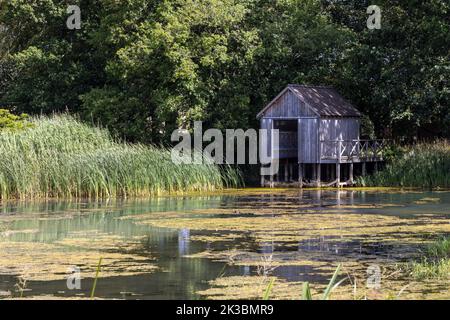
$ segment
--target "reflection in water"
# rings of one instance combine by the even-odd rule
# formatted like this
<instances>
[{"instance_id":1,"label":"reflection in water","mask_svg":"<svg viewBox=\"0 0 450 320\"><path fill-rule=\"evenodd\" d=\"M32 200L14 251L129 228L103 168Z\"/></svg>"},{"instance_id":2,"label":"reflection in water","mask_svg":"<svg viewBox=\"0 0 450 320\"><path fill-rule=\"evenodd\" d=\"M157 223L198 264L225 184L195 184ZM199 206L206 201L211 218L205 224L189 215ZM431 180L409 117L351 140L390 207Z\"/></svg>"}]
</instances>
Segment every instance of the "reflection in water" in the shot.
<instances>
[{"instance_id":1,"label":"reflection in water","mask_svg":"<svg viewBox=\"0 0 450 320\"><path fill-rule=\"evenodd\" d=\"M184 228L178 231L178 251L181 256L189 254L189 241L190 243L189 234L190 233L189 229Z\"/></svg>"},{"instance_id":2,"label":"reflection in water","mask_svg":"<svg viewBox=\"0 0 450 320\"><path fill-rule=\"evenodd\" d=\"M150 224L142 224L130 217L145 215L146 219L161 219L182 213L193 219L209 219L209 209L229 209L233 214L216 215L215 217L245 217L249 219L263 209L269 212L268 217L276 218L285 207L292 214L313 214L317 212L355 212L363 214L400 216L406 219L414 219L414 215L428 213L435 215L447 215L450 199L450 192L388 193L352 191L299 190L282 192L267 190L263 192L234 193L204 197L165 197L143 200L129 200L100 202L96 201L67 202L61 201L8 203L0 205L0 242L17 242L55 244L72 239L91 239L93 244L99 235L118 236L126 243L126 239L139 239L139 245L131 249L126 247L104 248L104 251L130 253L149 258L158 268L156 272L102 278L96 290L99 297L122 298L155 298L166 299L199 298L195 293L208 287L208 281L223 275L253 275L257 271L254 265L225 266L225 262L215 262L210 259L186 257L198 253L224 251L233 248L268 255L284 252L302 255L312 252L331 257L353 254L389 256L391 247L382 243L363 244L360 240L339 241L335 236L320 235L290 244L271 241L258 242L252 233L244 232L237 241L225 240L228 233L223 230L218 231L192 230L186 227L178 229L157 227ZM78 291L68 291L64 280L30 281L28 286L33 294L50 294L62 296L72 296L76 294L88 295L93 279L84 279L82 289ZM314 266L284 265L275 269L274 274L290 281L317 280L326 282L326 277L307 278L309 273L314 274ZM5 273L0 279L0 291L13 290L17 275ZM207 237L213 235L219 239L223 236L223 240L199 240L195 237ZM423 198L440 199L419 205L415 203ZM89 242L79 246L75 250L91 250ZM69 259L74 248L66 245L62 250L67 250Z\"/></svg>"}]
</instances>

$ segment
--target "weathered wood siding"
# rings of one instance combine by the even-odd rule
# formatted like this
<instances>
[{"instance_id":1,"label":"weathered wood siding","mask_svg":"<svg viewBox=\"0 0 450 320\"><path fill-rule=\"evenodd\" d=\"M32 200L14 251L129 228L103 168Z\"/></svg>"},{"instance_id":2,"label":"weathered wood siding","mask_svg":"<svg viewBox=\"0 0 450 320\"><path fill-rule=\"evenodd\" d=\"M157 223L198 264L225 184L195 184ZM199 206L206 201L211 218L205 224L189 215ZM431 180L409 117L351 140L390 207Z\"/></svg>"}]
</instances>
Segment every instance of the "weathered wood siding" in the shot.
<instances>
[{"instance_id":1,"label":"weathered wood siding","mask_svg":"<svg viewBox=\"0 0 450 320\"><path fill-rule=\"evenodd\" d=\"M300 118L298 121L298 163L318 163L319 138L318 134L319 130L319 118Z\"/></svg>"},{"instance_id":2,"label":"weathered wood siding","mask_svg":"<svg viewBox=\"0 0 450 320\"><path fill-rule=\"evenodd\" d=\"M333 141L340 140L355 140L359 139L360 121L358 117L329 117L326 115L319 116L320 112L327 108L339 115L339 112L349 111L342 107L341 110L335 110L331 107L337 107L333 105L329 108L330 100L329 96L312 95L312 97L304 96L302 92L295 94L289 86L273 101L269 105L263 112L258 115L261 117L261 129L265 129L269 131L268 136L262 142L267 148L269 157L273 157L275 148L279 151L279 158L291 158L298 154L298 163L319 163L323 157L320 153L332 152L336 145ZM298 126L297 139L293 139L291 134L296 132L291 128L280 134L280 145L274 146L273 129L277 120L291 120L296 119ZM297 140L298 150L290 146ZM310 107L307 103L316 103L315 108ZM324 140L332 144L321 143Z\"/></svg>"},{"instance_id":3,"label":"weathered wood siding","mask_svg":"<svg viewBox=\"0 0 450 320\"><path fill-rule=\"evenodd\" d=\"M303 116L316 116L314 112L306 106L304 102L303 102L289 90L287 91L276 100L275 100L270 108L265 111L263 117L270 118L296 119Z\"/></svg>"},{"instance_id":4,"label":"weathered wood siding","mask_svg":"<svg viewBox=\"0 0 450 320\"><path fill-rule=\"evenodd\" d=\"M335 140L354 140L359 139L359 129L360 125L359 123L359 119L355 118L320 118L319 139L322 140L334 141Z\"/></svg>"}]
</instances>

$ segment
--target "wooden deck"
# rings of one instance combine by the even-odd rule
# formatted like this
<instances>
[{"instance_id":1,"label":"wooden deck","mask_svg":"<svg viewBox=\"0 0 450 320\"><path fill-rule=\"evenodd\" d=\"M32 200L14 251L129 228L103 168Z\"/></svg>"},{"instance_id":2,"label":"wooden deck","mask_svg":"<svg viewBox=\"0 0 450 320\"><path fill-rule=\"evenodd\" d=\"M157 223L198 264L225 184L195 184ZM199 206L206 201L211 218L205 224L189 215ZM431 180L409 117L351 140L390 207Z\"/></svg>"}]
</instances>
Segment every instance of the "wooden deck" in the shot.
<instances>
[{"instance_id":1,"label":"wooden deck","mask_svg":"<svg viewBox=\"0 0 450 320\"><path fill-rule=\"evenodd\" d=\"M372 161L374 171L378 171L378 162L383 161L383 153L387 145L386 140L325 140L319 141L318 162L302 163L298 162L297 156L298 152L295 137L293 133L283 133L284 137L283 144L277 148L280 156L279 159L282 170L274 176L270 176L268 182L262 175L261 180L261 185L272 187L276 186L319 187L354 185L355 181L354 176L354 166L359 165L359 172L363 177L367 171L366 164ZM293 165L298 166L298 179L294 178L293 171ZM324 172L328 171L328 174L320 175L324 166ZM327 179L332 173L333 177L331 181ZM344 170L341 173L341 166ZM308 172L306 166L309 166Z\"/></svg>"},{"instance_id":2,"label":"wooden deck","mask_svg":"<svg viewBox=\"0 0 450 320\"><path fill-rule=\"evenodd\" d=\"M319 161L314 163L349 163L372 162L383 161L383 152L386 146L385 140L362 140L322 140L319 144ZM298 156L297 141L297 132L280 132L280 146L274 148L278 153L279 159L288 158L294 158Z\"/></svg>"},{"instance_id":3,"label":"wooden deck","mask_svg":"<svg viewBox=\"0 0 450 320\"><path fill-rule=\"evenodd\" d=\"M347 163L372 162L383 161L383 151L386 146L385 140L347 140L324 141L320 141L320 163Z\"/></svg>"}]
</instances>

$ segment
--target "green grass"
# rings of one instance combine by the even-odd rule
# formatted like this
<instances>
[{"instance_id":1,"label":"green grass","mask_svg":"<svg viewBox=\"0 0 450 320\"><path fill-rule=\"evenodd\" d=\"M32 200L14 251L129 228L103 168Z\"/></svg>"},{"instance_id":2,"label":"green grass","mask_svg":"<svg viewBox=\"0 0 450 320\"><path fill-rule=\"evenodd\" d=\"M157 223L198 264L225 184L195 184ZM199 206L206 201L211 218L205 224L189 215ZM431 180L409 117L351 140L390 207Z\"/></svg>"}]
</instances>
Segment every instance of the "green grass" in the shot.
<instances>
[{"instance_id":1,"label":"green grass","mask_svg":"<svg viewBox=\"0 0 450 320\"><path fill-rule=\"evenodd\" d=\"M427 246L425 252L427 257L431 258L432 259L446 259L450 258L450 238L448 237L442 237L435 242Z\"/></svg>"},{"instance_id":2,"label":"green grass","mask_svg":"<svg viewBox=\"0 0 450 320\"><path fill-rule=\"evenodd\" d=\"M115 141L105 129L89 126L67 115L57 115L50 117L31 118L31 127L21 131L0 130L0 199L17 198L75 197L104 198L108 197L147 196L164 193L178 192L211 191L238 184L240 179L236 171L228 167L219 167L213 164L204 164L200 165L190 164L177 165L172 162L169 149L137 144L132 145Z\"/></svg>"},{"instance_id":3,"label":"green grass","mask_svg":"<svg viewBox=\"0 0 450 320\"><path fill-rule=\"evenodd\" d=\"M450 276L450 259L431 260L424 258L423 260L419 261L412 262L410 266L411 274L416 280L420 280L433 278L446 279Z\"/></svg>"},{"instance_id":4,"label":"green grass","mask_svg":"<svg viewBox=\"0 0 450 320\"><path fill-rule=\"evenodd\" d=\"M418 280L432 278L438 278L445 279L450 276L450 238L444 237L439 239L433 243L427 246L424 251L424 256L420 260L412 262L409 267L411 273L414 278Z\"/></svg>"},{"instance_id":5,"label":"green grass","mask_svg":"<svg viewBox=\"0 0 450 320\"><path fill-rule=\"evenodd\" d=\"M408 187L416 187L432 189L435 188L450 188L450 146L449 142L444 140L431 143L423 143L408 147L400 155L394 156L392 158L384 169L370 176L364 177L360 177L356 180L360 186Z\"/></svg>"}]
</instances>

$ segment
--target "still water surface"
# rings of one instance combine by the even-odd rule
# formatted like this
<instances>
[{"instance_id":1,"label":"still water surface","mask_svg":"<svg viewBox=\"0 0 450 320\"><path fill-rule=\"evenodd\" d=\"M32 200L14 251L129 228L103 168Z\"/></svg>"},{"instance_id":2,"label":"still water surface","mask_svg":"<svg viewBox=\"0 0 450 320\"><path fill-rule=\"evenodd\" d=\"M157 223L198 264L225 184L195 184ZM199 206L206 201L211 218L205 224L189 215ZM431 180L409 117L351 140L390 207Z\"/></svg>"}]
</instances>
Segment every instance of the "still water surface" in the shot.
<instances>
[{"instance_id":1,"label":"still water surface","mask_svg":"<svg viewBox=\"0 0 450 320\"><path fill-rule=\"evenodd\" d=\"M341 258L357 261L381 258L402 261L415 253L424 240L449 232L444 223L449 224L450 192L349 191L265 190L261 189L215 194L206 196L172 197L116 201L60 201L5 203L0 206L0 273L0 292L17 296L15 286L21 276L27 278L25 296L88 297L92 286L92 274L99 257L103 256L109 265L98 281L95 297L104 298L135 299L200 299L198 292L210 288L209 281L225 275L256 275L258 267L253 263L234 264L225 260L196 257L201 252L226 252L230 250L240 250L249 254L295 253L297 259L314 253L331 264ZM297 263L284 263L273 270L273 275L288 281L307 281L325 283L329 275L314 271L314 265ZM363 229L365 217L370 218L394 219L396 230L394 235L390 219L389 228L372 239L370 231ZM66 280L70 266L81 267L81 290L68 290ZM287 223L286 216L290 219L310 217L309 222L319 217L317 223L305 226L305 234L296 223L293 228L280 229L279 224ZM335 218L356 215L360 221L339 227L335 234L327 231ZM226 221L236 221L237 226L218 225L217 229L207 223L203 229L201 221ZM436 229L421 228L424 217L443 224ZM256 229L251 226L252 219L259 223L267 218L267 224ZM83 277L84 267L89 265L90 272ZM271 225L275 226L272 239L270 233ZM394 241L403 237L405 241ZM380 224L379 231L386 225Z\"/></svg>"}]
</instances>

